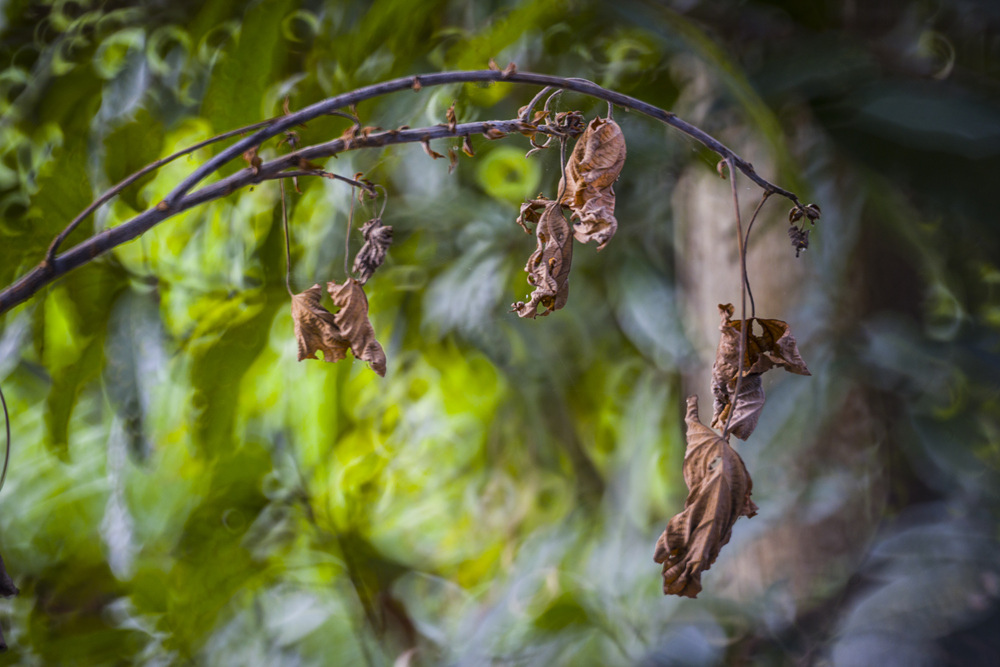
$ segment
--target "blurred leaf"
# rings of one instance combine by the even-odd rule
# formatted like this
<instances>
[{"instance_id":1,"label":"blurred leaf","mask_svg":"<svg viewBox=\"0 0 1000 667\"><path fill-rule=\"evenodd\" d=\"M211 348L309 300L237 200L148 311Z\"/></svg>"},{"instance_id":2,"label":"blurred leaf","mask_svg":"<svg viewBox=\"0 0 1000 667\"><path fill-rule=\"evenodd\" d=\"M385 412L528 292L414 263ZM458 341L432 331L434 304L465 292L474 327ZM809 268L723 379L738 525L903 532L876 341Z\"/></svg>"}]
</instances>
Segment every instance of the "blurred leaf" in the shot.
<instances>
[{"instance_id":1,"label":"blurred leaf","mask_svg":"<svg viewBox=\"0 0 1000 667\"><path fill-rule=\"evenodd\" d=\"M541 177L541 170L536 160L525 159L521 149L504 146L492 149L482 157L476 167L476 179L481 188L491 196L509 203L517 203L536 194Z\"/></svg>"},{"instance_id":2,"label":"blurred leaf","mask_svg":"<svg viewBox=\"0 0 1000 667\"><path fill-rule=\"evenodd\" d=\"M236 45L227 49L213 71L211 81L205 94L201 109L202 117L208 120L218 133L254 123L262 119L261 111L268 106L261 96L282 60L286 50L279 47L281 40L280 26L288 7L286 3L271 1L252 4L246 10L240 22L238 41Z\"/></svg>"},{"instance_id":3,"label":"blurred leaf","mask_svg":"<svg viewBox=\"0 0 1000 667\"><path fill-rule=\"evenodd\" d=\"M48 431L48 443L62 456L67 456L69 443L68 425L81 388L100 374L104 358L103 353L108 321L114 301L126 284L121 273L103 263L95 262L77 270L70 280L64 281L46 301L45 325L47 342L43 358L52 377L52 383L46 402L45 418Z\"/></svg>"},{"instance_id":4,"label":"blurred leaf","mask_svg":"<svg viewBox=\"0 0 1000 667\"><path fill-rule=\"evenodd\" d=\"M104 140L104 164L105 172L111 184L117 183L160 157L165 137L163 126L151 113L144 109L140 109L133 120L123 124L108 133ZM146 201L140 201L140 193L145 185L155 177L155 171L140 178L118 195L134 210L141 211L150 204Z\"/></svg>"}]
</instances>

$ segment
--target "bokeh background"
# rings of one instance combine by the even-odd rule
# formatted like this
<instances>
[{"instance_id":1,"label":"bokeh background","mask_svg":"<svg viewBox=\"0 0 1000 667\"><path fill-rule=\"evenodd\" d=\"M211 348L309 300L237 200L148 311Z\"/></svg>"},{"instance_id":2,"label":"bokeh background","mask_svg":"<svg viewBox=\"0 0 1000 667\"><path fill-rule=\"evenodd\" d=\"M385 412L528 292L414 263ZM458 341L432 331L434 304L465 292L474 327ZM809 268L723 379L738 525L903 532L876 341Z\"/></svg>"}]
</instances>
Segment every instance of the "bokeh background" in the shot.
<instances>
[{"instance_id":1,"label":"bokeh background","mask_svg":"<svg viewBox=\"0 0 1000 667\"><path fill-rule=\"evenodd\" d=\"M674 130L618 109L630 153L617 188L619 233L604 252L577 247L567 308L534 322L507 312L529 290L522 268L535 243L513 223L522 197L555 193L559 172L557 150L525 158L526 139L480 140L452 174L416 146L343 154L325 166L346 176L360 170L391 193L385 219L396 235L386 266L367 284L373 322L390 361L384 380L360 363L297 362L286 293L278 186L271 182L178 216L52 285L0 319L0 380L9 404L14 449L0 504L0 552L22 594L0 602L0 622L10 648L0 664L161 665L988 665L1000 656L1000 240L996 199L1000 161L1000 4L986 0L600 2L537 0L94 2L4 2L0 23L0 285L37 263L54 234L103 190L145 164L208 137L326 97L395 76L516 62L520 70L586 78L674 111L731 145L764 175L824 210L809 249L797 260L786 236L788 203L769 200L750 240L750 274L759 316L788 320L813 376L767 375L768 403L756 433L738 447L753 477L759 516L739 522L697 601L662 596L655 539L684 502L682 414L685 396L697 392L707 413L719 305L740 298L729 182L718 180L715 156ZM294 287L343 278L343 242L351 191L339 182L300 179L301 194L289 194ZM403 93L359 105L364 123L386 127L440 124L454 100L460 121L512 118L536 91L530 87L457 85ZM121 223L157 201L218 146L177 161L125 190L69 240ZM330 116L297 131L306 144L336 137L350 124ZM605 104L564 93L554 108L603 114ZM737 182L746 215L760 194L743 177Z\"/></svg>"}]
</instances>

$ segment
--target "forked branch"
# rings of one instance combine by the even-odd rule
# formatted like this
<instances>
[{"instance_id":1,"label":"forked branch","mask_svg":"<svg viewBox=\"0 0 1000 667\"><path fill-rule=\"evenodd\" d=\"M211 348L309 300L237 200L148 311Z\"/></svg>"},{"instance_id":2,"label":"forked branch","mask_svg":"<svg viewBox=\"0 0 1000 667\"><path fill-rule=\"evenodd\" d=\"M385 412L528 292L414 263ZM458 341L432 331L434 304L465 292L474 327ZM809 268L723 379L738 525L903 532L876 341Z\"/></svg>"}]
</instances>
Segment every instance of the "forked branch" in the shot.
<instances>
[{"instance_id":1,"label":"forked branch","mask_svg":"<svg viewBox=\"0 0 1000 667\"><path fill-rule=\"evenodd\" d=\"M712 136L663 109L582 79L518 72L509 68L503 71L487 70L435 73L404 77L362 88L330 98L283 116L220 135L146 167L105 193L79 215L54 239L45 258L33 269L0 292L0 314L25 301L47 284L115 247L136 238L160 222L188 209L226 196L239 189L262 181L318 173L308 165L310 160L332 156L343 151L482 134L491 138L512 133L546 131L523 119L446 125L364 134L309 146L254 167L242 170L217 182L192 192L194 187L225 164L251 150L257 149L268 139L291 131L295 127L324 115L345 115L340 110L370 99L394 92L448 84L503 82L524 84L577 92L644 114L679 130L712 150L769 194L779 194L791 200L797 209L803 209L797 196L759 176L750 164ZM238 140L199 166L158 204L119 226L99 232L61 254L56 254L58 247L83 219L139 177L180 156L210 143L249 131L253 133Z\"/></svg>"}]
</instances>

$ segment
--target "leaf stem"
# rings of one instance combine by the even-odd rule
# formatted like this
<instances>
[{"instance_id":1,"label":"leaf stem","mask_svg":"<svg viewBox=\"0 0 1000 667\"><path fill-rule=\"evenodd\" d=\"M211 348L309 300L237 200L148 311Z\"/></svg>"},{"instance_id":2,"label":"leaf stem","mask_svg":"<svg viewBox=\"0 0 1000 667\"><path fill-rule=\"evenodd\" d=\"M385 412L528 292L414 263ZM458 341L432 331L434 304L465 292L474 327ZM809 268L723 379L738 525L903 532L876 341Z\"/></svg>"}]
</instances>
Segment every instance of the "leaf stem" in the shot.
<instances>
[{"instance_id":1,"label":"leaf stem","mask_svg":"<svg viewBox=\"0 0 1000 667\"><path fill-rule=\"evenodd\" d=\"M352 186L351 193L351 203L347 222L345 238L344 266L345 280L350 279L350 274L348 262L350 233L353 225L353 219L355 206L356 192L356 188Z\"/></svg>"},{"instance_id":2,"label":"leaf stem","mask_svg":"<svg viewBox=\"0 0 1000 667\"><path fill-rule=\"evenodd\" d=\"M285 280L286 288L290 296L295 296L291 287L290 280L291 269L290 250L289 227L286 205L285 196L284 179L280 179L279 183L281 199L281 206L286 255L286 269Z\"/></svg>"},{"instance_id":3,"label":"leaf stem","mask_svg":"<svg viewBox=\"0 0 1000 667\"><path fill-rule=\"evenodd\" d=\"M748 284L746 269L746 261L745 240L743 235L741 215L738 196L736 172L731 158L726 158L726 163L729 171L732 195L737 227L738 248L740 260L741 286L741 317L739 348L739 358L737 369L736 383L730 405L730 412L721 438L727 442L733 417L736 411L739 394L743 378L747 340L747 328L746 307Z\"/></svg>"},{"instance_id":4,"label":"leaf stem","mask_svg":"<svg viewBox=\"0 0 1000 667\"><path fill-rule=\"evenodd\" d=\"M756 316L755 309L755 303L750 285L748 274L746 267L746 255L750 236L754 223L757 218L758 214L771 193L765 190L753 213L743 240L741 251L741 268L744 282L750 300L751 308L751 319Z\"/></svg>"}]
</instances>

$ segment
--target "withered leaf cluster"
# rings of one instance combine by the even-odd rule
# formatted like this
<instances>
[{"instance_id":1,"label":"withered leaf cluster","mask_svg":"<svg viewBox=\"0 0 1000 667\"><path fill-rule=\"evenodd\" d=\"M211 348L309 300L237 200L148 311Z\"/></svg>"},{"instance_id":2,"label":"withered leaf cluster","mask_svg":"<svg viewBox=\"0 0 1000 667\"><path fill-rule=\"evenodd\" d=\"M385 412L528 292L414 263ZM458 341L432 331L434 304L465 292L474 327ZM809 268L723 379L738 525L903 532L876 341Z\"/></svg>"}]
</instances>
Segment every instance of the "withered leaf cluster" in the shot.
<instances>
[{"instance_id":1,"label":"withered leaf cluster","mask_svg":"<svg viewBox=\"0 0 1000 667\"><path fill-rule=\"evenodd\" d=\"M553 201L542 197L522 204L517 223L529 233L528 224L534 223L537 247L525 266L528 283L536 287L526 302L515 302L511 308L521 317L544 316L564 306L567 300L574 239L581 243L596 242L598 251L603 249L617 231L617 221L614 216L615 197L613 186L623 167L626 153L624 137L618 125L609 118L595 118L581 134L565 167L559 188L562 195ZM571 210L572 229L562 212L563 206ZM545 147L532 141L536 149Z\"/></svg>"},{"instance_id":2,"label":"withered leaf cluster","mask_svg":"<svg viewBox=\"0 0 1000 667\"><path fill-rule=\"evenodd\" d=\"M295 334L298 344L298 360L314 359L317 351L322 351L324 360L328 362L335 362L345 358L347 350L351 350L355 357L367 361L372 369L381 376L385 375L386 359L383 349L375 338L374 331L368 317L368 302L359 281L349 278L342 285L335 282L327 282L327 289L335 306L340 309L333 314L321 305L321 289L318 284L292 297L292 313Z\"/></svg>"},{"instance_id":3,"label":"withered leaf cluster","mask_svg":"<svg viewBox=\"0 0 1000 667\"><path fill-rule=\"evenodd\" d=\"M752 481L740 456L727 442L699 421L697 396L687 398L687 445L683 467L684 478L689 491L683 511L672 518L655 546L654 561L662 564L664 593L693 598L702 590L701 573L710 568L717 558L721 549L730 539L734 523L740 516L754 517L758 508L751 499Z\"/></svg>"},{"instance_id":4,"label":"withered leaf cluster","mask_svg":"<svg viewBox=\"0 0 1000 667\"><path fill-rule=\"evenodd\" d=\"M521 317L545 316L564 306L567 300L569 287L568 282L573 250L573 236L558 201L543 199L529 201L523 205L517 221L529 234L528 223L534 223L537 248L529 258L525 268L528 283L535 287L527 302L517 302L511 307ZM540 306L546 310L538 312Z\"/></svg>"},{"instance_id":5,"label":"withered leaf cluster","mask_svg":"<svg viewBox=\"0 0 1000 667\"><path fill-rule=\"evenodd\" d=\"M746 320L746 336L742 361L740 356L741 320L733 320L734 307L730 304L720 305L721 334L712 376L712 387L715 400L712 427L723 432L725 438L700 422L696 396L687 398L687 447L683 467L684 478L689 490L684 510L672 518L656 544L654 561L662 564L664 593L694 598L701 590L701 573L710 568L731 536L733 525L740 516L754 517L758 508L751 499L752 480L740 456L729 444L728 433L745 440L753 431L766 401L760 375L773 368L780 367L797 374L810 374L798 351L797 344L785 322L773 319L751 318Z\"/></svg>"},{"instance_id":6,"label":"withered leaf cluster","mask_svg":"<svg viewBox=\"0 0 1000 667\"><path fill-rule=\"evenodd\" d=\"M596 241L598 250L603 249L616 232L618 224L614 215L615 197L613 186L623 167L626 155L626 144L621 129L612 119L599 117L592 120L576 143L565 168L561 189L565 187L560 202L572 210L571 218L574 222L574 235L580 243Z\"/></svg>"},{"instance_id":7,"label":"withered leaf cluster","mask_svg":"<svg viewBox=\"0 0 1000 667\"><path fill-rule=\"evenodd\" d=\"M755 428L765 401L761 375L772 368L780 367L790 372L802 375L811 375L799 353L795 339L784 321L772 319L752 318L747 320L746 346L743 363L743 379L740 383L739 395L734 401L740 362L739 357L741 321L732 319L734 309L732 304L719 305L721 321L720 328L721 334L712 374L712 389L715 400L712 427L722 430L732 414L730 432L738 438L746 440Z\"/></svg>"}]
</instances>

